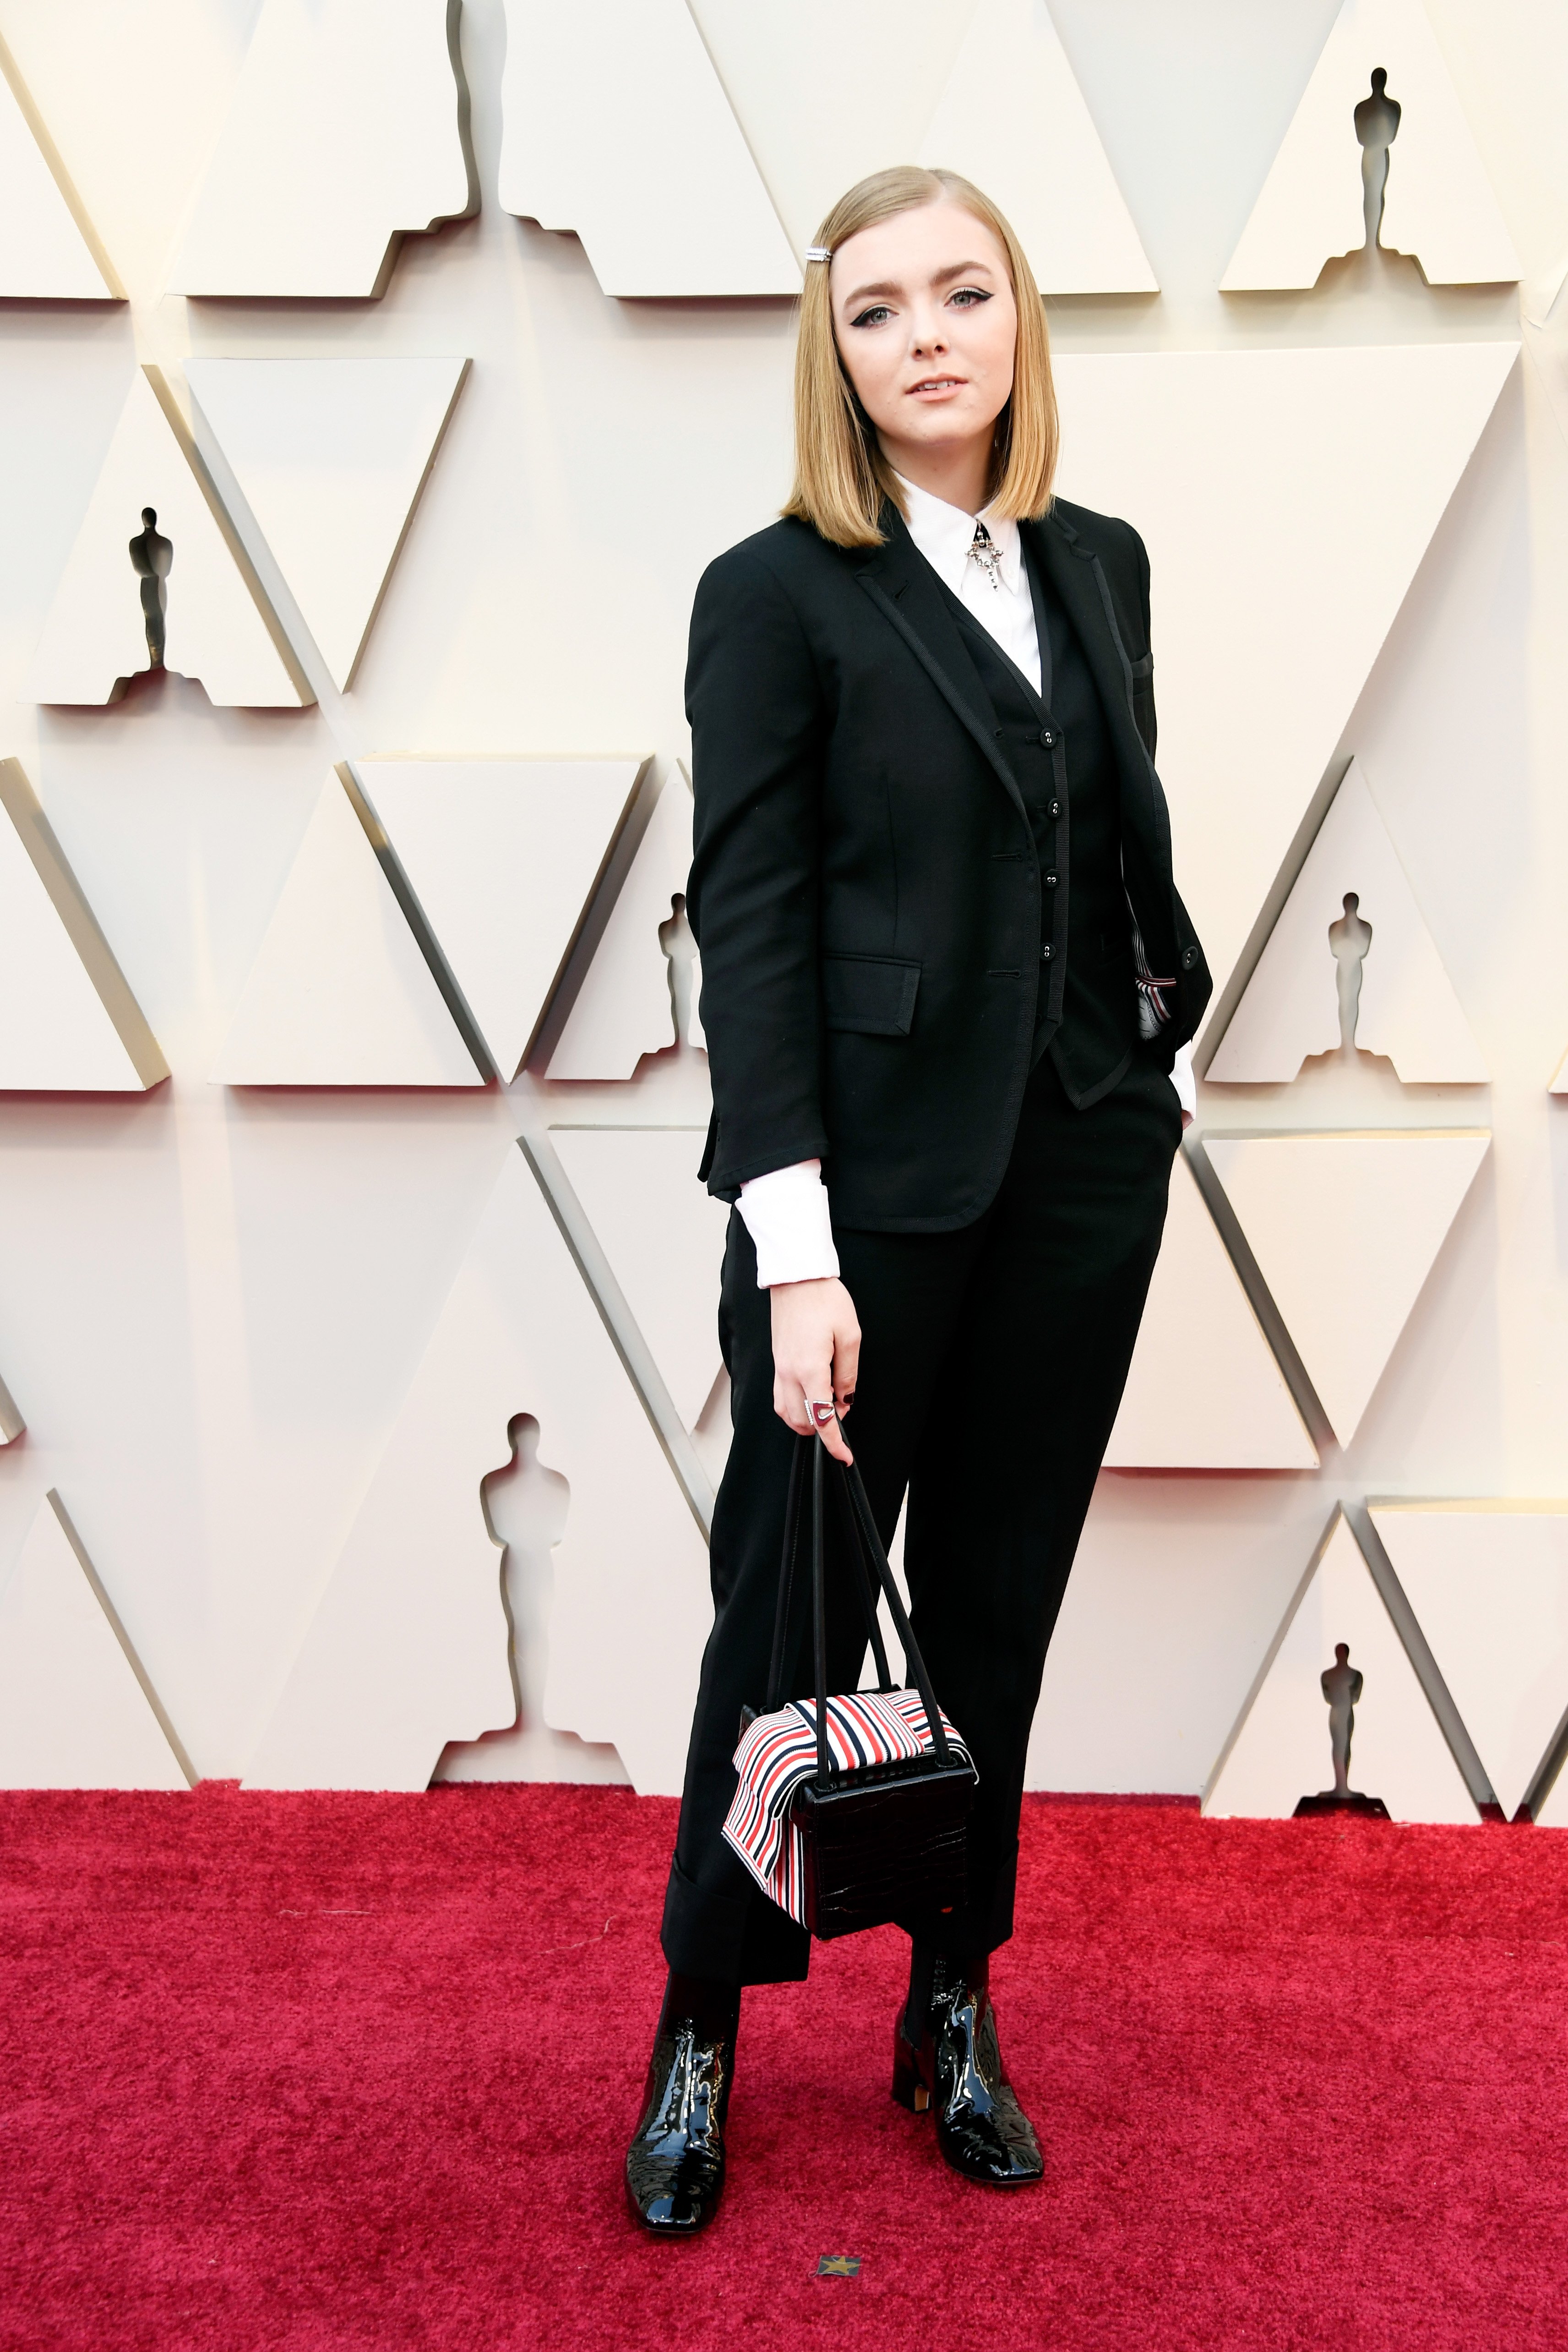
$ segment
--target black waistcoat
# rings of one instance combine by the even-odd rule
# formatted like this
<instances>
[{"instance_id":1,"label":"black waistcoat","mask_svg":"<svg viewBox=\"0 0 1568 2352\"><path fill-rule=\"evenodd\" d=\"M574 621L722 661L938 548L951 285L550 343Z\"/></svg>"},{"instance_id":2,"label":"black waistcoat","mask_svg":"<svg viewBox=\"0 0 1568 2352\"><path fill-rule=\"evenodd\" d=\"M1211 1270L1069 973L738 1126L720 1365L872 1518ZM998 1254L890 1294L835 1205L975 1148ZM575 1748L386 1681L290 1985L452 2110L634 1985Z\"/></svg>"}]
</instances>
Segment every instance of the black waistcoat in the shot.
<instances>
[{"instance_id":1,"label":"black waistcoat","mask_svg":"<svg viewBox=\"0 0 1568 2352\"><path fill-rule=\"evenodd\" d=\"M1034 1060L1048 1049L1070 1101L1084 1108L1112 1089L1129 1066L1139 1035L1130 916L1121 866L1117 772L1112 746L1093 677L1066 610L1027 564L1041 654L1043 698L958 598L950 597L997 722L997 736L1028 811L1040 870L1043 939Z\"/></svg>"}]
</instances>

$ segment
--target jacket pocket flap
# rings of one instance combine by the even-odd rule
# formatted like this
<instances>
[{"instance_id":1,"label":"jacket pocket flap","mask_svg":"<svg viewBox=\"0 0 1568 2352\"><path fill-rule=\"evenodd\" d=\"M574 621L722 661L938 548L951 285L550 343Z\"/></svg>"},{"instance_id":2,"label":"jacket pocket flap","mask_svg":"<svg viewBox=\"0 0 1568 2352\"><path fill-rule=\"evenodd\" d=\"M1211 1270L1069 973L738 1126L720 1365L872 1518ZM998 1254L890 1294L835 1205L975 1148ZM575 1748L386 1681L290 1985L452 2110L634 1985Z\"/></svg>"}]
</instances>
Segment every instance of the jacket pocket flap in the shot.
<instances>
[{"instance_id":1,"label":"jacket pocket flap","mask_svg":"<svg viewBox=\"0 0 1568 2352\"><path fill-rule=\"evenodd\" d=\"M824 958L824 998L826 1024L828 1029L891 1035L907 1035L910 1031L921 969L920 963L858 956L828 955Z\"/></svg>"}]
</instances>

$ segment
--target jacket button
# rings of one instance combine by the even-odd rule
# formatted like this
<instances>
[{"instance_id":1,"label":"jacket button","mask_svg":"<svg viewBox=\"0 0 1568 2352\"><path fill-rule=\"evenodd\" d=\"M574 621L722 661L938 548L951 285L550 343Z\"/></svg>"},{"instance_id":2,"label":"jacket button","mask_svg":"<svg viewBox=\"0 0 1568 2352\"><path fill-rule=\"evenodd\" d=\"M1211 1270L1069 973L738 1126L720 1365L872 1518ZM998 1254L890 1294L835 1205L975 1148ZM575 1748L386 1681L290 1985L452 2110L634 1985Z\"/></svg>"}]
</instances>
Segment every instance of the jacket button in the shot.
<instances>
[{"instance_id":1,"label":"jacket button","mask_svg":"<svg viewBox=\"0 0 1568 2352\"><path fill-rule=\"evenodd\" d=\"M1058 819L1061 814L1061 804L1059 799L1053 798L1048 804L1047 814L1053 820Z\"/></svg>"},{"instance_id":2,"label":"jacket button","mask_svg":"<svg viewBox=\"0 0 1568 2352\"><path fill-rule=\"evenodd\" d=\"M1047 749L1053 748L1056 740L1053 731L1048 728L1041 731L1040 741Z\"/></svg>"},{"instance_id":3,"label":"jacket button","mask_svg":"<svg viewBox=\"0 0 1568 2352\"><path fill-rule=\"evenodd\" d=\"M1054 890L1058 885L1058 876L1053 872L1045 875L1044 878L1045 887Z\"/></svg>"},{"instance_id":4,"label":"jacket button","mask_svg":"<svg viewBox=\"0 0 1568 2352\"><path fill-rule=\"evenodd\" d=\"M1052 960L1054 950L1051 943L1047 942L1041 947L1041 961L1047 963Z\"/></svg>"},{"instance_id":5,"label":"jacket button","mask_svg":"<svg viewBox=\"0 0 1568 2352\"><path fill-rule=\"evenodd\" d=\"M1182 952L1181 962L1183 970L1190 971L1194 968L1198 961L1198 950L1195 946L1190 946Z\"/></svg>"}]
</instances>

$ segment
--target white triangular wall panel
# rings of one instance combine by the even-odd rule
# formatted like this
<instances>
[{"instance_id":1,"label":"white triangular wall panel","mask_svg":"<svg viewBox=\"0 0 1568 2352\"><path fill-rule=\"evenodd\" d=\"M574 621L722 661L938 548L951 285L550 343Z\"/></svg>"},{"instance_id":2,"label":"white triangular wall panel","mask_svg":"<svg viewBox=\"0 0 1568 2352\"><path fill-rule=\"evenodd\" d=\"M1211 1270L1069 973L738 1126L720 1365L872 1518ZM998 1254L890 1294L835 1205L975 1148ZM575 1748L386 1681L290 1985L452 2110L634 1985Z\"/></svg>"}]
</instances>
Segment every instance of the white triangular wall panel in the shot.
<instances>
[{"instance_id":1,"label":"white triangular wall panel","mask_svg":"<svg viewBox=\"0 0 1568 2352\"><path fill-rule=\"evenodd\" d=\"M128 551L146 506L156 510L158 531L173 543L173 563L167 584L165 667L201 682L214 705L297 708L310 697L294 680L151 379L152 371L137 371L22 688L25 699L46 704L109 703L123 681L151 667L138 580Z\"/></svg>"},{"instance_id":2,"label":"white triangular wall panel","mask_svg":"<svg viewBox=\"0 0 1568 2352\"><path fill-rule=\"evenodd\" d=\"M1310 288L1327 261L1363 247L1362 152L1353 110L1369 94L1374 68L1387 71L1387 93L1403 110L1392 144L1379 242L1386 250L1415 255L1429 284L1515 281L1521 267L1464 110L1420 0L1345 0L1221 283L1223 290Z\"/></svg>"},{"instance_id":3,"label":"white triangular wall panel","mask_svg":"<svg viewBox=\"0 0 1568 2352\"><path fill-rule=\"evenodd\" d=\"M692 855L692 797L683 775L677 768L666 778L548 1065L546 1076L552 1080L618 1080L631 1077L643 1054L660 1052L677 1042L669 962L659 939L660 927L670 920L673 899L686 891ZM697 1010L700 988L700 962L696 959L691 971L691 1021L688 1042L700 1048L705 1044Z\"/></svg>"},{"instance_id":4,"label":"white triangular wall panel","mask_svg":"<svg viewBox=\"0 0 1568 2352\"><path fill-rule=\"evenodd\" d=\"M187 295L293 298L364 298L383 291L400 233L430 229L476 209L461 138L449 21L457 18L457 0L264 0L234 97L172 274L171 290Z\"/></svg>"},{"instance_id":5,"label":"white triangular wall panel","mask_svg":"<svg viewBox=\"0 0 1568 2352\"><path fill-rule=\"evenodd\" d=\"M367 760L355 771L502 1078L514 1076L554 988L647 763L638 760Z\"/></svg>"},{"instance_id":6,"label":"white triangular wall panel","mask_svg":"<svg viewBox=\"0 0 1568 2352\"><path fill-rule=\"evenodd\" d=\"M18 762L0 760L0 1090L141 1092L169 1076L166 1063Z\"/></svg>"},{"instance_id":7,"label":"white triangular wall panel","mask_svg":"<svg viewBox=\"0 0 1568 2352\"><path fill-rule=\"evenodd\" d=\"M1458 1130L1209 1138L1205 1147L1269 1290L1341 1444L1349 1444L1490 1143L1487 1131Z\"/></svg>"},{"instance_id":8,"label":"white triangular wall panel","mask_svg":"<svg viewBox=\"0 0 1568 2352\"><path fill-rule=\"evenodd\" d=\"M84 236L10 79L8 56L0 41L0 299L89 300L122 299L122 289L106 278Z\"/></svg>"},{"instance_id":9,"label":"white triangular wall panel","mask_svg":"<svg viewBox=\"0 0 1568 2352\"><path fill-rule=\"evenodd\" d=\"M1513 1819L1568 1710L1568 1503L1495 1502L1373 1503L1370 1515L1507 1819Z\"/></svg>"},{"instance_id":10,"label":"white triangular wall panel","mask_svg":"<svg viewBox=\"0 0 1568 2352\"><path fill-rule=\"evenodd\" d=\"M1488 1070L1360 767L1352 761L1206 1072L1206 1083L1291 1082L1307 1057L1335 1050L1341 1044L1337 969L1329 930L1343 918L1346 894L1359 897L1358 915L1373 933L1363 964L1356 1047L1388 1057L1404 1083L1485 1083Z\"/></svg>"},{"instance_id":11,"label":"white triangular wall panel","mask_svg":"<svg viewBox=\"0 0 1568 2352\"><path fill-rule=\"evenodd\" d=\"M23 1434L26 1425L23 1416L4 1381L0 1379L0 1444L9 1444Z\"/></svg>"},{"instance_id":12,"label":"white triangular wall panel","mask_svg":"<svg viewBox=\"0 0 1568 2352\"><path fill-rule=\"evenodd\" d=\"M1524 315L1530 324L1537 328L1546 327L1568 278L1568 256L1555 260L1542 272L1536 275L1521 297Z\"/></svg>"},{"instance_id":13,"label":"white triangular wall panel","mask_svg":"<svg viewBox=\"0 0 1568 2352\"><path fill-rule=\"evenodd\" d=\"M340 778L329 773L239 1000L211 1077L227 1085L324 1087L416 1086L473 1087L483 1083Z\"/></svg>"},{"instance_id":14,"label":"white triangular wall panel","mask_svg":"<svg viewBox=\"0 0 1568 2352\"><path fill-rule=\"evenodd\" d=\"M575 1194L601 1245L684 1425L689 1430L699 1419L721 1366L716 1317L730 1206L710 1195L697 1176L705 1130L689 1129L552 1128L552 1139Z\"/></svg>"},{"instance_id":15,"label":"white triangular wall panel","mask_svg":"<svg viewBox=\"0 0 1568 2352\"><path fill-rule=\"evenodd\" d=\"M1058 485L1062 498L1134 520L1150 551L1161 774L1169 796L1177 873L1219 992L1226 981L1318 787L1396 613L1518 354L1509 342L1177 352L1068 354L1055 363L1065 453ZM1343 547L1369 480L1377 484L1379 530L1357 536L1353 562Z\"/></svg>"},{"instance_id":16,"label":"white triangular wall panel","mask_svg":"<svg viewBox=\"0 0 1568 2352\"><path fill-rule=\"evenodd\" d=\"M1557 1095L1568 1094L1568 1055L1565 1055L1553 1077L1549 1089L1551 1093Z\"/></svg>"},{"instance_id":17,"label":"white triangular wall panel","mask_svg":"<svg viewBox=\"0 0 1568 2352\"><path fill-rule=\"evenodd\" d=\"M484 1525L480 1482L508 1458L508 1423L523 1412L538 1419L538 1459L569 1481L564 1536L556 1549L544 1715L552 1727L616 1747L639 1791L679 1790L702 1646L712 1619L705 1551L699 1530L553 1218L519 1150L511 1148L290 1675L245 1777L248 1787L417 1789L426 1785L445 1745L511 1722L514 1711L498 1551Z\"/></svg>"},{"instance_id":18,"label":"white triangular wall panel","mask_svg":"<svg viewBox=\"0 0 1568 2352\"><path fill-rule=\"evenodd\" d=\"M1048 295L1158 291L1156 281L1045 0L980 0L920 150L920 163L951 169L972 180L999 206L1022 243L1041 291Z\"/></svg>"},{"instance_id":19,"label":"white triangular wall panel","mask_svg":"<svg viewBox=\"0 0 1568 2352\"><path fill-rule=\"evenodd\" d=\"M1350 1769L1352 1789L1384 1801L1394 1822L1476 1823L1479 1816L1348 1525L1337 1512L1331 1535L1292 1604L1247 1709L1204 1794L1203 1811L1210 1817L1289 1819L1300 1797L1332 1789L1333 1778L1328 1709L1320 1681L1340 1642L1348 1643L1351 1664L1364 1675L1363 1695L1354 1712Z\"/></svg>"},{"instance_id":20,"label":"white triangular wall panel","mask_svg":"<svg viewBox=\"0 0 1568 2352\"><path fill-rule=\"evenodd\" d=\"M1456 88L1420 0L1349 0L1375 17L1376 37L1396 41L1397 68L1378 58L1390 72L1390 89L1404 109L1397 139L1392 146L1379 241L1385 249L1415 256L1429 284L1514 283L1521 277L1520 259Z\"/></svg>"},{"instance_id":21,"label":"white triangular wall panel","mask_svg":"<svg viewBox=\"0 0 1568 2352\"><path fill-rule=\"evenodd\" d=\"M460 358L193 359L185 369L195 404L229 467L336 684L348 688L470 363Z\"/></svg>"},{"instance_id":22,"label":"white triangular wall panel","mask_svg":"<svg viewBox=\"0 0 1568 2352\"><path fill-rule=\"evenodd\" d=\"M617 297L713 297L799 293L801 270L688 6L679 0L506 0L507 41L499 198L504 209L552 230L576 232L604 293Z\"/></svg>"},{"instance_id":23,"label":"white triangular wall panel","mask_svg":"<svg viewBox=\"0 0 1568 2352\"><path fill-rule=\"evenodd\" d=\"M1103 1461L1107 1468L1152 1467L1238 1470L1316 1468L1320 1459L1182 1152L1173 1169L1165 1228L1121 1407Z\"/></svg>"},{"instance_id":24,"label":"white triangular wall panel","mask_svg":"<svg viewBox=\"0 0 1568 2352\"><path fill-rule=\"evenodd\" d=\"M41 1504L19 1558L0 1595L0 1788L184 1790L188 1781L74 1548L51 1492Z\"/></svg>"}]
</instances>

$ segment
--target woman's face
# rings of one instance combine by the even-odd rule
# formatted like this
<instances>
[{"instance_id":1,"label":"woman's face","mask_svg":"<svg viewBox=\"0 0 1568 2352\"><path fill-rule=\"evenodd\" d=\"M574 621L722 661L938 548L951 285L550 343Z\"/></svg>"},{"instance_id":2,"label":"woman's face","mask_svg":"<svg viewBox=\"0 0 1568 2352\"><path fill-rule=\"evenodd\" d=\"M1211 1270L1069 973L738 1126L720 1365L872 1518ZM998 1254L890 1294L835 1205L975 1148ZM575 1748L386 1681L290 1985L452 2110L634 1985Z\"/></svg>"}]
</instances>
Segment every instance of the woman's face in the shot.
<instances>
[{"instance_id":1,"label":"woman's face","mask_svg":"<svg viewBox=\"0 0 1568 2352\"><path fill-rule=\"evenodd\" d=\"M956 203L945 199L898 215L846 239L831 262L830 292L837 342L851 382L895 467L901 448L935 454L982 442L988 453L993 427L1013 388L1017 318L1005 251L987 227Z\"/></svg>"}]
</instances>

